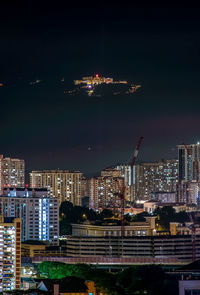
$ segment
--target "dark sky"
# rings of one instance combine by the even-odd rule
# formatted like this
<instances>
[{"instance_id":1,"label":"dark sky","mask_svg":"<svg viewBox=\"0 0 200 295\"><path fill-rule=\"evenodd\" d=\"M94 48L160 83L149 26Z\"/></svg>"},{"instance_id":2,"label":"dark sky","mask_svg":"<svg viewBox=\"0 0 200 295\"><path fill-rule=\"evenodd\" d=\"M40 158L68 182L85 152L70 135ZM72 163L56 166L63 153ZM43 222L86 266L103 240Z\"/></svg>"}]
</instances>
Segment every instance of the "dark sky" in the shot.
<instances>
[{"instance_id":1,"label":"dark sky","mask_svg":"<svg viewBox=\"0 0 200 295\"><path fill-rule=\"evenodd\" d=\"M27 170L49 168L78 169L86 173L92 173L118 162L126 162L134 148L140 135L145 137L139 156L140 161L153 160L176 156L176 145L180 143L194 143L200 139L200 29L199 10L194 8L135 6L123 8L119 7L92 8L84 7L70 8L58 3L53 6L40 6L33 1L31 6L2 6L0 21L0 82L4 83L4 87L0 87L1 108L0 122L1 126L0 152L6 156L25 158ZM142 89L133 95L107 96L102 98L81 96L64 96L64 91L74 80L94 73L142 84ZM41 83L34 87L29 82L40 78ZM65 77L65 82L61 83L61 77Z\"/></svg>"}]
</instances>

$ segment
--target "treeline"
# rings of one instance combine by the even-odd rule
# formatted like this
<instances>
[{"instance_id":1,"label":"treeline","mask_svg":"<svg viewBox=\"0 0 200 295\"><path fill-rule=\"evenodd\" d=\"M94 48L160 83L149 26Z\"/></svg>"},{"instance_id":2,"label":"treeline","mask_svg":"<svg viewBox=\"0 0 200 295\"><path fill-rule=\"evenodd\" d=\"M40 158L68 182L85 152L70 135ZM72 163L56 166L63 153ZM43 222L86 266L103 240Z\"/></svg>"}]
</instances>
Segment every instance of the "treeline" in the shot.
<instances>
[{"instance_id":1,"label":"treeline","mask_svg":"<svg viewBox=\"0 0 200 295\"><path fill-rule=\"evenodd\" d=\"M153 265L145 266L133 266L126 269L117 273L109 273L105 270L99 269L94 266L83 264L77 264L73 265L56 262L43 262L38 265L38 271L41 277L45 277L51 279L59 279L63 278L67 276L74 276L85 280L89 280L94 281L98 291L102 291L110 295L117 295L119 294L124 295L137 294L160 295L160 294L165 295L178 294L178 284L176 279L166 274L160 266Z\"/></svg>"},{"instance_id":2,"label":"treeline","mask_svg":"<svg viewBox=\"0 0 200 295\"><path fill-rule=\"evenodd\" d=\"M60 235L67 235L71 234L71 223L81 223L87 220L91 221L100 222L110 218L110 219L115 215L112 211L108 209L104 209L101 213L95 212L94 210L84 207L79 206L75 206L70 202L66 201L61 204L60 209ZM151 216L156 216L157 229L163 231L169 231L169 227L170 222L178 222L182 223L190 221L189 216L185 211L177 212L175 210L172 206L166 206L162 208L157 208ZM129 222L136 222L145 221L145 217L150 215L148 213L143 212L133 216L125 215L125 224ZM118 221L115 219L112 221L120 225L120 218Z\"/></svg>"},{"instance_id":3,"label":"treeline","mask_svg":"<svg viewBox=\"0 0 200 295\"><path fill-rule=\"evenodd\" d=\"M113 214L111 210L105 209L100 213L98 213L91 209L84 207L79 206L75 206L70 202L66 201L61 203L60 210L60 235L66 235L71 234L71 223L81 223L87 220L92 221L102 221L106 218L110 218L114 215Z\"/></svg>"}]
</instances>

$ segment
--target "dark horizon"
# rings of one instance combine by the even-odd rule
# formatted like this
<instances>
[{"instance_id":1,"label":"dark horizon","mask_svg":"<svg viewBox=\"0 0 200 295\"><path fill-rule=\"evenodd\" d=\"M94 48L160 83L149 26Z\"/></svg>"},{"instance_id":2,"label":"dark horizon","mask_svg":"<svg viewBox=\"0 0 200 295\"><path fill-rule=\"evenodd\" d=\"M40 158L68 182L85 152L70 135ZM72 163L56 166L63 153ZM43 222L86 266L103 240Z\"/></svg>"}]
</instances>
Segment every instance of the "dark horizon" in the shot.
<instances>
[{"instance_id":1,"label":"dark horizon","mask_svg":"<svg viewBox=\"0 0 200 295\"><path fill-rule=\"evenodd\" d=\"M160 159L177 157L177 144L184 143L189 144L199 142L199 130L200 118L199 114L200 100L199 74L200 56L200 21L197 9L185 7L166 7L134 6L128 9L108 7L104 9L84 8L72 8L59 5L38 8L37 4L30 9L24 5L17 7L2 6L0 49L1 58L0 65L0 82L5 85L0 88L1 108L1 128L0 155L25 159L27 171L57 168L71 170L79 170L86 174L91 174L119 162L127 162L134 150L140 136L145 136L137 161L152 161ZM131 95L95 97L79 96L68 96L63 92L74 80L86 75L93 75L96 73L117 79L126 80L143 85L140 90ZM38 79L43 81L34 87L30 82ZM66 82L60 82L63 76Z\"/></svg>"}]
</instances>

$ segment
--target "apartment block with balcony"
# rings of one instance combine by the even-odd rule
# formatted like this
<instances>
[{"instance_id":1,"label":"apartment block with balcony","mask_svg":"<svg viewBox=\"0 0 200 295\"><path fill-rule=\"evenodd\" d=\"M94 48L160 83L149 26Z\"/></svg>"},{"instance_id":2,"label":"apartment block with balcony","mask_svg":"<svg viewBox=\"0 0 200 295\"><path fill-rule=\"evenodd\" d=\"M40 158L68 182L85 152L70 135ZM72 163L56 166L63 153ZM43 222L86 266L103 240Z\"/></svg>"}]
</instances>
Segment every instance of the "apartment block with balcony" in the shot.
<instances>
[{"instance_id":1,"label":"apartment block with balcony","mask_svg":"<svg viewBox=\"0 0 200 295\"><path fill-rule=\"evenodd\" d=\"M3 218L3 216L0 216L0 292L12 290L16 289L20 289L21 280L20 282L21 274L21 220L18 218Z\"/></svg>"}]
</instances>

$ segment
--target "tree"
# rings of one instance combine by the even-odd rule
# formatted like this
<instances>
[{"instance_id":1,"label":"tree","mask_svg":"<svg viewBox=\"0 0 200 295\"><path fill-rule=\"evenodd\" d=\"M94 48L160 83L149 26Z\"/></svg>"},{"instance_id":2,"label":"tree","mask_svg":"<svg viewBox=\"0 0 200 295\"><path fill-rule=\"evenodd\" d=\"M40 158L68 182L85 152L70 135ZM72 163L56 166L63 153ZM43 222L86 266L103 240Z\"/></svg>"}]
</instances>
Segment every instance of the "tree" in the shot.
<instances>
[{"instance_id":1,"label":"tree","mask_svg":"<svg viewBox=\"0 0 200 295\"><path fill-rule=\"evenodd\" d=\"M176 213L175 209L171 206L163 206L165 207L161 208L158 207L154 212L157 216L157 222L160 226L162 229L170 231L169 230L169 226L170 222L178 222L183 223L189 221L189 217L187 213L184 211Z\"/></svg>"},{"instance_id":2,"label":"tree","mask_svg":"<svg viewBox=\"0 0 200 295\"><path fill-rule=\"evenodd\" d=\"M94 266L92 266L85 264L68 264L57 262L42 262L42 263L38 265L38 270L42 276L45 276L50 279L60 279L69 276L74 276L78 278L81 278L85 280L90 280L94 281L96 286L100 290L102 287L104 291L108 291L108 294L113 294L113 295L117 294L116 291L116 285L115 276L112 274L108 273L105 271L98 269Z\"/></svg>"},{"instance_id":3,"label":"tree","mask_svg":"<svg viewBox=\"0 0 200 295\"><path fill-rule=\"evenodd\" d=\"M105 209L101 212L100 216L101 214L101 219L103 220L105 218L112 218L113 216L113 212L109 209Z\"/></svg>"}]
</instances>

